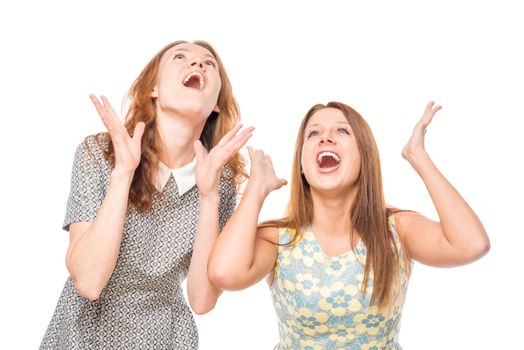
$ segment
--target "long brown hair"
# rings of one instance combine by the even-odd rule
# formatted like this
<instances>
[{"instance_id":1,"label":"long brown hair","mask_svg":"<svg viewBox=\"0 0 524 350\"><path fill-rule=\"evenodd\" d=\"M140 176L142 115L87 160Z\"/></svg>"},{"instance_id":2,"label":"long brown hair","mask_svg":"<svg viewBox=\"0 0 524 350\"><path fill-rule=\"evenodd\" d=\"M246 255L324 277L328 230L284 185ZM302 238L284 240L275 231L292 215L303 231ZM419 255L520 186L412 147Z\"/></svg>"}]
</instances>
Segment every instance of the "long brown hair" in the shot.
<instances>
[{"instance_id":1,"label":"long brown hair","mask_svg":"<svg viewBox=\"0 0 524 350\"><path fill-rule=\"evenodd\" d=\"M145 122L145 130L141 142L142 153L140 163L135 171L129 194L130 205L134 207L140 212L144 212L150 209L156 189L154 185L158 167L161 149L160 138L156 125L156 116L155 101L151 96L151 92L156 84L159 67L162 58L168 49L188 41L176 41L167 45L154 56L142 71L129 90L127 96L129 106L125 120L124 125L131 136L137 123ZM213 111L207 120L200 136L200 140L208 151L217 144L220 140L240 119L240 111L233 94L231 84L220 57L211 45L204 41L194 41L193 43L207 49L214 57L218 64L221 86L218 101L219 113ZM238 153L227 162L233 170L232 177L237 185L241 183L247 175L245 168L245 159ZM106 158L114 167L115 155L113 145L109 141L109 145L105 151ZM105 139L111 141L108 132L97 134L97 140Z\"/></svg>"},{"instance_id":2,"label":"long brown hair","mask_svg":"<svg viewBox=\"0 0 524 350\"><path fill-rule=\"evenodd\" d=\"M384 307L389 304L392 288L399 270L399 258L394 238L388 227L388 216L397 211L386 207L383 192L381 171L378 148L370 128L360 114L352 108L340 102L330 102L326 105L317 104L310 109L302 121L298 134L295 147L291 178L290 199L286 217L262 223L260 227L287 227L294 228L296 233L288 245L296 245L303 238L303 228L311 224L313 220L314 210L310 187L301 171L302 148L304 141L304 134L307 123L315 113L325 108L335 108L342 112L350 125L356 140L360 154L361 162L360 172L357 182L358 191L346 220L349 224L351 241L354 232L358 232L367 250L362 292L365 293L371 271L373 271L373 290L370 301Z\"/></svg>"}]
</instances>

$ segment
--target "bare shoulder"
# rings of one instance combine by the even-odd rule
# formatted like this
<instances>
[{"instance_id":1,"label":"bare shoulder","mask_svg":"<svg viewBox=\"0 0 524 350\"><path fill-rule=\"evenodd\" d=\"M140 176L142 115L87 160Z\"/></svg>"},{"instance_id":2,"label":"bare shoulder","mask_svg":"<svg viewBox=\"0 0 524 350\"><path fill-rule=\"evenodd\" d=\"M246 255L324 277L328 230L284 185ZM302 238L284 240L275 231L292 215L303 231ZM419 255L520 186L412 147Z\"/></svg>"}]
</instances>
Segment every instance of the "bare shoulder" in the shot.
<instances>
[{"instance_id":1,"label":"bare shoulder","mask_svg":"<svg viewBox=\"0 0 524 350\"><path fill-rule=\"evenodd\" d=\"M408 236L419 233L422 231L426 230L430 227L437 225L439 225L439 223L430 219L419 213L414 211L400 211L393 214L396 229L399 236L404 242Z\"/></svg>"},{"instance_id":2,"label":"bare shoulder","mask_svg":"<svg viewBox=\"0 0 524 350\"><path fill-rule=\"evenodd\" d=\"M257 238L258 238L273 244L278 244L279 240L279 228L277 227L269 227L265 226L267 227L259 227L257 230Z\"/></svg>"}]
</instances>

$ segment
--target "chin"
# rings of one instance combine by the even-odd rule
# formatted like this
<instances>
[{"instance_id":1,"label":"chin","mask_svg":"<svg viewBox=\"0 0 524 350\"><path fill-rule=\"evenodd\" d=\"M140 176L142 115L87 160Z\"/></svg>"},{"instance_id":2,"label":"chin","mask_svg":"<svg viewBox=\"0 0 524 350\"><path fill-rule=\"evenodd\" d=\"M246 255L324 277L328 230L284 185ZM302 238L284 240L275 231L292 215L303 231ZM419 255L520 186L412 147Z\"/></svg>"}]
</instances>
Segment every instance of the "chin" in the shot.
<instances>
[{"instance_id":1,"label":"chin","mask_svg":"<svg viewBox=\"0 0 524 350\"><path fill-rule=\"evenodd\" d=\"M323 193L340 192L344 190L348 186L344 186L340 184L327 183L323 182L325 183L317 183L313 186L310 184L311 189L315 190L316 192Z\"/></svg>"},{"instance_id":2,"label":"chin","mask_svg":"<svg viewBox=\"0 0 524 350\"><path fill-rule=\"evenodd\" d=\"M351 183L344 179L344 181L341 179L320 179L316 179L313 183L309 183L311 189L321 194L330 195L344 195L351 191L352 187L356 186L356 181Z\"/></svg>"},{"instance_id":3,"label":"chin","mask_svg":"<svg viewBox=\"0 0 524 350\"><path fill-rule=\"evenodd\" d=\"M212 113L212 108L210 108L201 104L197 103L187 103L176 107L175 109L178 113L182 115L193 116L197 115L206 118Z\"/></svg>"}]
</instances>

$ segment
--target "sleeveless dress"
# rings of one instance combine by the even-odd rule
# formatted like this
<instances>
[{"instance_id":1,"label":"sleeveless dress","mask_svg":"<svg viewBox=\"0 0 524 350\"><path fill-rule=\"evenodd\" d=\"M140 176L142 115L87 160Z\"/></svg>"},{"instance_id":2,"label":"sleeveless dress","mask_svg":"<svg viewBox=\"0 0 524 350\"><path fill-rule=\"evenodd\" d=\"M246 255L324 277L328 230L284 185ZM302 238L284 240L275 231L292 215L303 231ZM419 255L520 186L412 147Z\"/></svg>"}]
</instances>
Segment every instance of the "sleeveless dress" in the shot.
<instances>
[{"instance_id":1,"label":"sleeveless dress","mask_svg":"<svg viewBox=\"0 0 524 350\"><path fill-rule=\"evenodd\" d=\"M373 275L371 271L368 281L368 287L365 294L360 293L366 258L366 247L360 239L355 249L337 256L328 256L323 252L310 226L305 229L303 239L294 246L279 246L271 292L278 319L280 341L274 350L340 350L344 349L359 350L397 350L401 348L398 342L398 335L402 309L405 297L409 276L404 265L402 246L395 228L394 220L391 216L387 222L394 237L400 260L399 279L394 285L393 297L390 307L386 310L379 310L377 305L370 304L373 282ZM295 230L287 228L279 228L279 242L286 245L291 239Z\"/></svg>"},{"instance_id":2,"label":"sleeveless dress","mask_svg":"<svg viewBox=\"0 0 524 350\"><path fill-rule=\"evenodd\" d=\"M198 335L192 313L183 296L181 285L187 274L191 258L199 210L198 188L194 186L181 195L172 174L164 172L164 181L162 191L154 195L152 209L142 214L132 208L127 210L124 223L124 230L119 255L113 274L97 300L90 301L78 294L71 279L67 279L54 313L40 346L41 350L52 350L109 349L198 350ZM94 137L90 135L77 149L74 160L70 193L63 228L67 230L71 223L82 221L93 221L99 210L109 185L111 167ZM223 227L232 214L236 203L236 190L233 180L222 180L220 186L219 226ZM231 175L232 169L226 166L223 170ZM107 147L107 141L101 140L102 147Z\"/></svg>"}]
</instances>

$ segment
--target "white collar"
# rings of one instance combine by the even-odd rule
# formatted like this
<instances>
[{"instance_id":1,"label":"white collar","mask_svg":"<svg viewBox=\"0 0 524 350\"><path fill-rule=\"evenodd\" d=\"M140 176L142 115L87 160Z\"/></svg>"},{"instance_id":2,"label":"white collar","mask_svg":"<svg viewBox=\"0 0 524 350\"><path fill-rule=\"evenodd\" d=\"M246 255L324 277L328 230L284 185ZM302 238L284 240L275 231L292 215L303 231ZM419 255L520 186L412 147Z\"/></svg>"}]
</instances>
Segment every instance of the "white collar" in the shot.
<instances>
[{"instance_id":1,"label":"white collar","mask_svg":"<svg viewBox=\"0 0 524 350\"><path fill-rule=\"evenodd\" d=\"M158 191L162 192L169 179L171 175L173 176L177 186L179 195L181 196L195 186L196 182L196 156L191 162L187 164L182 167L175 169L170 169L168 166L161 162L159 162L158 172L155 186Z\"/></svg>"}]
</instances>

